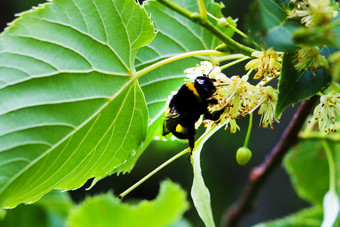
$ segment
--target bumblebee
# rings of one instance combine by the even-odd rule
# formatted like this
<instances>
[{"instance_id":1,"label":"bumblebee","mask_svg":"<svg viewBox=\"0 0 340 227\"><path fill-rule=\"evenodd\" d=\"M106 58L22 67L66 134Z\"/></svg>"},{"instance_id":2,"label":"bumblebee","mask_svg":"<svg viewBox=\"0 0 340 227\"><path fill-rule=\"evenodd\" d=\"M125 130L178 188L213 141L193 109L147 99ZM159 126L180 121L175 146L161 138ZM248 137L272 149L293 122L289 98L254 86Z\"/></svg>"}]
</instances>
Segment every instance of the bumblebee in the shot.
<instances>
[{"instance_id":1,"label":"bumblebee","mask_svg":"<svg viewBox=\"0 0 340 227\"><path fill-rule=\"evenodd\" d=\"M206 120L207 119L217 121L224 110L224 109L213 112L209 112L208 108L209 105L218 103L217 99L212 97L216 90L214 83L217 81L203 74L203 76L199 76L195 78L194 82L188 82L181 86L177 93L173 95L166 110L166 116L163 125L163 136L169 134L170 132L179 139L188 139L190 150L193 151L195 140L195 132L196 134L195 124L199 119L202 114Z\"/></svg>"}]
</instances>

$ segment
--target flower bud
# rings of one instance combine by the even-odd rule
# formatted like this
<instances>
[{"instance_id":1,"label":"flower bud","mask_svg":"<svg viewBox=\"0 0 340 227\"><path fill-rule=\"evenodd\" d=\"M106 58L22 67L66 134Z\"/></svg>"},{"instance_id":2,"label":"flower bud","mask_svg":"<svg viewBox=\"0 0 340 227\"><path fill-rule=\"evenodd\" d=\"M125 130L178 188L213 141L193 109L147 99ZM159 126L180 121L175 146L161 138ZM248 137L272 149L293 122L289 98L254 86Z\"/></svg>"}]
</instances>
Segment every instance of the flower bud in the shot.
<instances>
[{"instance_id":1,"label":"flower bud","mask_svg":"<svg viewBox=\"0 0 340 227\"><path fill-rule=\"evenodd\" d=\"M251 149L249 149L245 147L241 147L237 150L236 157L237 163L240 165L244 165L248 163L251 158L252 154L250 150Z\"/></svg>"},{"instance_id":2,"label":"flower bud","mask_svg":"<svg viewBox=\"0 0 340 227\"><path fill-rule=\"evenodd\" d=\"M229 24L225 18L221 18L216 21L218 21L218 25L222 27L225 27L229 25Z\"/></svg>"}]
</instances>

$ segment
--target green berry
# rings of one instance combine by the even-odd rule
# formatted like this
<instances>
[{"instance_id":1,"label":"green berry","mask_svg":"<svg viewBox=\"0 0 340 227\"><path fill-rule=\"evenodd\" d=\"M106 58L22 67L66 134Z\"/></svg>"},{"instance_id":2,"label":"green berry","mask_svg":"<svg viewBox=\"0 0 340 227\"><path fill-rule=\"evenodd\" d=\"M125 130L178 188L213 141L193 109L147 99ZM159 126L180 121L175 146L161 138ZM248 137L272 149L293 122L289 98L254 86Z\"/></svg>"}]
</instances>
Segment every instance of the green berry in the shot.
<instances>
[{"instance_id":1,"label":"green berry","mask_svg":"<svg viewBox=\"0 0 340 227\"><path fill-rule=\"evenodd\" d=\"M251 158L252 154L250 150L251 149L249 149L245 147L242 147L238 149L236 155L236 159L238 164L240 165L244 165L248 163Z\"/></svg>"},{"instance_id":2,"label":"green berry","mask_svg":"<svg viewBox=\"0 0 340 227\"><path fill-rule=\"evenodd\" d=\"M226 19L225 18L221 18L217 20L219 25L219 26L224 27L228 26L229 25Z\"/></svg>"}]
</instances>

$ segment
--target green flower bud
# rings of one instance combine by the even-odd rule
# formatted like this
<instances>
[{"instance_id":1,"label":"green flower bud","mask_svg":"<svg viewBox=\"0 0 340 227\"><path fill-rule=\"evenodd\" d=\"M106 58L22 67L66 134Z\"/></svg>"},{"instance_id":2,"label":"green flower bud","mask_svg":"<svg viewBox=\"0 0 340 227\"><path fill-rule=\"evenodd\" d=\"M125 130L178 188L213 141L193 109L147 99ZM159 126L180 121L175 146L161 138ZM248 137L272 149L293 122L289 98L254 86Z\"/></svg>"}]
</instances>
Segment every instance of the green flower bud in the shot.
<instances>
[{"instance_id":1,"label":"green flower bud","mask_svg":"<svg viewBox=\"0 0 340 227\"><path fill-rule=\"evenodd\" d=\"M251 149L249 149L245 147L241 147L237 150L236 157L237 163L240 165L244 165L248 163L251 158L252 154L250 150Z\"/></svg>"}]
</instances>

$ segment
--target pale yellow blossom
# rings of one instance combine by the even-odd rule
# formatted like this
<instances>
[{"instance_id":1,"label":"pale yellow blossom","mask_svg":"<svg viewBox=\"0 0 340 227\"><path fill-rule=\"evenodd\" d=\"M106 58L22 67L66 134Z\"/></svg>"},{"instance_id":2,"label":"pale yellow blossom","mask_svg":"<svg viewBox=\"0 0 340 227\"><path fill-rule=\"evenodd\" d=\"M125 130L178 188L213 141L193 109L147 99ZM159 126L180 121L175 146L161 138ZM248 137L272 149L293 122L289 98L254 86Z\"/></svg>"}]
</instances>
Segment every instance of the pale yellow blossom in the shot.
<instances>
[{"instance_id":1,"label":"pale yellow blossom","mask_svg":"<svg viewBox=\"0 0 340 227\"><path fill-rule=\"evenodd\" d=\"M252 60L247 63L245 67L246 70L253 69L257 71L256 75L255 73L254 79L259 79L263 76L266 82L268 78L272 78L280 75L282 57L278 54L271 48L267 50L252 52L252 56L256 58Z\"/></svg>"},{"instance_id":2,"label":"pale yellow blossom","mask_svg":"<svg viewBox=\"0 0 340 227\"><path fill-rule=\"evenodd\" d=\"M328 63L325 57L321 55L320 56L320 51L319 47L315 46L313 47L304 47L297 51L296 58L297 62L298 62L295 66L295 68L299 71L306 70L307 68L313 70L315 74L319 68L322 67L328 68Z\"/></svg>"},{"instance_id":3,"label":"pale yellow blossom","mask_svg":"<svg viewBox=\"0 0 340 227\"><path fill-rule=\"evenodd\" d=\"M336 17L338 15L338 11L332 6L331 5L329 0L303 0L301 1L290 1L297 5L296 6L293 10L289 10L287 13L287 18L302 18L300 22L306 26L308 27L315 26L320 26L326 24L330 22L332 18Z\"/></svg>"},{"instance_id":4,"label":"pale yellow blossom","mask_svg":"<svg viewBox=\"0 0 340 227\"><path fill-rule=\"evenodd\" d=\"M336 126L335 122L336 114L340 114L340 94L334 91L333 91L328 94L320 97L320 104L317 105L314 111L314 117L318 122L320 131L327 133L336 132Z\"/></svg>"}]
</instances>

